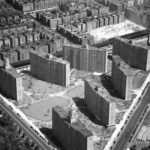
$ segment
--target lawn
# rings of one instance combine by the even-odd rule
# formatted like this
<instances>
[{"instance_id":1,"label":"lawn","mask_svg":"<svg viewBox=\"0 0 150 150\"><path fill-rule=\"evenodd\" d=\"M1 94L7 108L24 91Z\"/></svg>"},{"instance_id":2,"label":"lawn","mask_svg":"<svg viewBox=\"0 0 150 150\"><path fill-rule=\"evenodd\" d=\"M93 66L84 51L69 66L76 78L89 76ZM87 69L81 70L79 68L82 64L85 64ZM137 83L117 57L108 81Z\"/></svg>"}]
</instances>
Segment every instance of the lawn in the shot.
<instances>
[{"instance_id":1,"label":"lawn","mask_svg":"<svg viewBox=\"0 0 150 150\"><path fill-rule=\"evenodd\" d=\"M65 90L65 87L61 86L46 82L36 79L30 76L25 76L23 79L23 86L25 91L32 93L32 96L34 100L40 100L44 98L48 98L48 95L53 94L59 92L61 92Z\"/></svg>"},{"instance_id":2,"label":"lawn","mask_svg":"<svg viewBox=\"0 0 150 150\"><path fill-rule=\"evenodd\" d=\"M66 93L67 96L74 98L75 97L79 97L83 95L84 93L84 86L82 85L80 85L78 86L68 90Z\"/></svg>"},{"instance_id":3,"label":"lawn","mask_svg":"<svg viewBox=\"0 0 150 150\"><path fill-rule=\"evenodd\" d=\"M47 98L49 99L33 104L29 105L29 107L24 107L20 109L29 117L43 121L51 121L52 117L52 107L53 107L58 105L62 107L66 107L70 104L71 100L67 98L63 97L54 97L50 98Z\"/></svg>"}]
</instances>

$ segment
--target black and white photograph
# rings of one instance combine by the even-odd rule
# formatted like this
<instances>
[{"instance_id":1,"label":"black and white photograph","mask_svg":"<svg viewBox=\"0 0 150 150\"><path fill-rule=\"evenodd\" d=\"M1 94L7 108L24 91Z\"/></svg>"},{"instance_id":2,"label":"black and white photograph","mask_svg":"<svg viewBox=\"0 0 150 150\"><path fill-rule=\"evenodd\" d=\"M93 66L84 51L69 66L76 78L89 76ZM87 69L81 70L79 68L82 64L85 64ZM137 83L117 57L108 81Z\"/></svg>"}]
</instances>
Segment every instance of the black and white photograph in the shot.
<instances>
[{"instance_id":1,"label":"black and white photograph","mask_svg":"<svg viewBox=\"0 0 150 150\"><path fill-rule=\"evenodd\" d=\"M0 0L0 150L150 150L150 0Z\"/></svg>"}]
</instances>

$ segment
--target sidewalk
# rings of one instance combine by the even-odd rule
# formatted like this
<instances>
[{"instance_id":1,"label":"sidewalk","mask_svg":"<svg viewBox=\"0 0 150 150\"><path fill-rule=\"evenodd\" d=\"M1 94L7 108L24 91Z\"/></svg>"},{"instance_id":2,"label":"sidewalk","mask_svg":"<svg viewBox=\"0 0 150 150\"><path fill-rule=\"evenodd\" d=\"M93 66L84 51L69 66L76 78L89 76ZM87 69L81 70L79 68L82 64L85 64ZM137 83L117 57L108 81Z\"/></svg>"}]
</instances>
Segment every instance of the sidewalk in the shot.
<instances>
[{"instance_id":1,"label":"sidewalk","mask_svg":"<svg viewBox=\"0 0 150 150\"><path fill-rule=\"evenodd\" d=\"M141 97L143 91L150 80L150 75L149 73L145 81L140 89L139 91L138 89L137 95L133 100L133 102L130 107L124 115L122 121L120 121L120 124L116 125L116 129L109 140L104 150L110 150L110 149L113 145L114 141L118 140L117 139L117 136L120 132L122 127L123 129L125 122L128 118L128 116L130 116L132 112L136 107L137 106L137 102L138 102L140 97Z\"/></svg>"}]
</instances>

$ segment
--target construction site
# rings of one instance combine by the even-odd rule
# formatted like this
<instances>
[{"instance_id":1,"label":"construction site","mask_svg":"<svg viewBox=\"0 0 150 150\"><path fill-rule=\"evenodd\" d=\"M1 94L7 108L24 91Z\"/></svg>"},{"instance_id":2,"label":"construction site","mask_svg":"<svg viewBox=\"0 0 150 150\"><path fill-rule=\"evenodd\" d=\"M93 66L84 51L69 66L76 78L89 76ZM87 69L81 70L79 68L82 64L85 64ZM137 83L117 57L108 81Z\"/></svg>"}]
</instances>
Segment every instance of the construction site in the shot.
<instances>
[{"instance_id":1,"label":"construction site","mask_svg":"<svg viewBox=\"0 0 150 150\"><path fill-rule=\"evenodd\" d=\"M88 32L88 34L92 35L93 36L94 36L95 43L98 43L106 40L106 41L115 37L124 36L122 35L130 34L135 32L140 31L145 29L145 27L141 26L136 24L131 21L127 20L126 20L123 22L118 24L112 25L107 26L95 29Z\"/></svg>"}]
</instances>

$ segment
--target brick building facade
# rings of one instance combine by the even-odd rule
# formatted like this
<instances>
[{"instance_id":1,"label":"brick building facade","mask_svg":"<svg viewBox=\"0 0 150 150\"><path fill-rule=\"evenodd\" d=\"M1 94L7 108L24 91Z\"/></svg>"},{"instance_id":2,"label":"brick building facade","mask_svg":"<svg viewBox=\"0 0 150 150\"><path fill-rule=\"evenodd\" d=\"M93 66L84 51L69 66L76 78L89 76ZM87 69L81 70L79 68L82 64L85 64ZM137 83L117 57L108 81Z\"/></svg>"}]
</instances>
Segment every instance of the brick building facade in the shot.
<instances>
[{"instance_id":1,"label":"brick building facade","mask_svg":"<svg viewBox=\"0 0 150 150\"><path fill-rule=\"evenodd\" d=\"M52 109L52 120L53 124L52 125L53 133L56 138L61 145L63 149L68 150L94 150L94 143L93 134L89 130L85 128L84 124L83 124L78 120L77 122L73 123L71 123L70 117L68 112L67 112L60 107L58 106L57 106Z\"/></svg>"},{"instance_id":2,"label":"brick building facade","mask_svg":"<svg viewBox=\"0 0 150 150\"><path fill-rule=\"evenodd\" d=\"M147 44L147 40L146 43L132 43L132 41L121 38L115 38L113 44L113 55L118 55L130 66L134 68L141 69L146 71L150 70L150 53L149 46Z\"/></svg>"},{"instance_id":3,"label":"brick building facade","mask_svg":"<svg viewBox=\"0 0 150 150\"><path fill-rule=\"evenodd\" d=\"M31 74L39 79L55 84L57 84L63 86L69 86L70 84L70 64L67 62L57 58L49 54L48 54L45 56L41 55L34 51L32 52L30 52L30 60L31 70Z\"/></svg>"},{"instance_id":4,"label":"brick building facade","mask_svg":"<svg viewBox=\"0 0 150 150\"><path fill-rule=\"evenodd\" d=\"M132 88L133 83L133 79L135 74L136 74L136 71L129 67L119 56L115 55L113 55L112 62L112 82L114 86L115 90L116 89L123 99L130 100L131 100L132 96L132 92L133 86Z\"/></svg>"},{"instance_id":5,"label":"brick building facade","mask_svg":"<svg viewBox=\"0 0 150 150\"><path fill-rule=\"evenodd\" d=\"M23 99L23 93L22 89L23 87L22 82L22 78L16 71L16 70L9 65L9 60L7 57L5 60L5 66L0 68L0 90L6 97L11 98L15 100L18 100L19 101Z\"/></svg>"},{"instance_id":6,"label":"brick building facade","mask_svg":"<svg viewBox=\"0 0 150 150\"><path fill-rule=\"evenodd\" d=\"M115 125L115 106L116 106L115 102L112 102L110 98L110 97L107 96L107 94L105 94L105 91L101 91L102 89L102 87L98 87L94 82L92 82L85 80L85 87L84 96L85 102L87 105L89 109L100 122L105 126L110 126Z\"/></svg>"},{"instance_id":7,"label":"brick building facade","mask_svg":"<svg viewBox=\"0 0 150 150\"><path fill-rule=\"evenodd\" d=\"M64 45L63 50L63 59L69 62L72 69L73 68L80 70L91 72L106 72L107 68L107 50L105 49L100 50L100 49L93 47L88 46L74 45Z\"/></svg>"}]
</instances>

